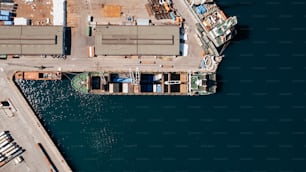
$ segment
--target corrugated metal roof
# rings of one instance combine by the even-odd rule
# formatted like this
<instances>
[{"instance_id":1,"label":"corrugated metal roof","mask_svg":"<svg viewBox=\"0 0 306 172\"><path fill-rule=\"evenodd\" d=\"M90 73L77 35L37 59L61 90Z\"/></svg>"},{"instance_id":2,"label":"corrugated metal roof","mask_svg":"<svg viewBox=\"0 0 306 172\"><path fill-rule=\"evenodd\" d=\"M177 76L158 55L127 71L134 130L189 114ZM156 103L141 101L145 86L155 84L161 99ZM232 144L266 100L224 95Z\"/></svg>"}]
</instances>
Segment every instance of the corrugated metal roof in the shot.
<instances>
[{"instance_id":1,"label":"corrugated metal roof","mask_svg":"<svg viewBox=\"0 0 306 172\"><path fill-rule=\"evenodd\" d=\"M106 25L104 26L97 26L95 36L95 49L97 55L179 55L179 26L112 26Z\"/></svg>"},{"instance_id":2,"label":"corrugated metal roof","mask_svg":"<svg viewBox=\"0 0 306 172\"><path fill-rule=\"evenodd\" d=\"M3 54L8 54L31 55L36 55L53 54L59 55L63 53L63 33L64 29L60 25L59 27L53 26L1 26L0 29L1 30L0 35L0 52Z\"/></svg>"}]
</instances>

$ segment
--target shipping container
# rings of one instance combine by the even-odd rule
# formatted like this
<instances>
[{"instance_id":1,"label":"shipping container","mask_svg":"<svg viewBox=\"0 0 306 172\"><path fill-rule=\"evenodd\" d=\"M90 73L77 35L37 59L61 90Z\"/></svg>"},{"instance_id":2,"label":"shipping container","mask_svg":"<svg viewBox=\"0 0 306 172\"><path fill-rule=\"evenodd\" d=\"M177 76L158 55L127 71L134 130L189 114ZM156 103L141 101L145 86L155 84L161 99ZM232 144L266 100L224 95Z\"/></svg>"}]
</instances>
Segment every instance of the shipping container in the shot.
<instances>
[{"instance_id":1,"label":"shipping container","mask_svg":"<svg viewBox=\"0 0 306 172\"><path fill-rule=\"evenodd\" d=\"M18 147L18 145L13 145L11 146L7 149L8 150L3 151L3 153L6 157L8 153L9 152Z\"/></svg>"},{"instance_id":2,"label":"shipping container","mask_svg":"<svg viewBox=\"0 0 306 172\"><path fill-rule=\"evenodd\" d=\"M31 21L31 20L26 18L20 17L15 17L14 20L14 25L30 25Z\"/></svg>"},{"instance_id":3,"label":"shipping container","mask_svg":"<svg viewBox=\"0 0 306 172\"><path fill-rule=\"evenodd\" d=\"M4 135L8 133L8 131L4 131L0 133L0 136Z\"/></svg>"},{"instance_id":4,"label":"shipping container","mask_svg":"<svg viewBox=\"0 0 306 172\"><path fill-rule=\"evenodd\" d=\"M0 136L0 144L2 140L9 137L11 135L8 133L6 133Z\"/></svg>"},{"instance_id":5,"label":"shipping container","mask_svg":"<svg viewBox=\"0 0 306 172\"><path fill-rule=\"evenodd\" d=\"M8 157L12 155L18 151L21 150L21 147L15 147L14 149L4 155L6 155Z\"/></svg>"},{"instance_id":6,"label":"shipping container","mask_svg":"<svg viewBox=\"0 0 306 172\"><path fill-rule=\"evenodd\" d=\"M22 149L18 149L20 150L10 155L8 158L16 157L17 156L23 152L25 151Z\"/></svg>"},{"instance_id":7,"label":"shipping container","mask_svg":"<svg viewBox=\"0 0 306 172\"><path fill-rule=\"evenodd\" d=\"M153 92L162 93L162 88L161 84L154 84L153 87Z\"/></svg>"},{"instance_id":8,"label":"shipping container","mask_svg":"<svg viewBox=\"0 0 306 172\"><path fill-rule=\"evenodd\" d=\"M4 147L0 149L0 153L2 154L11 147L17 144L14 142L12 142L10 143Z\"/></svg>"},{"instance_id":9,"label":"shipping container","mask_svg":"<svg viewBox=\"0 0 306 172\"><path fill-rule=\"evenodd\" d=\"M137 25L146 26L150 25L150 20L148 19L137 19Z\"/></svg>"},{"instance_id":10,"label":"shipping container","mask_svg":"<svg viewBox=\"0 0 306 172\"><path fill-rule=\"evenodd\" d=\"M0 15L5 16L10 16L10 11L6 10L0 10Z\"/></svg>"},{"instance_id":11,"label":"shipping container","mask_svg":"<svg viewBox=\"0 0 306 172\"><path fill-rule=\"evenodd\" d=\"M95 51L94 46L89 46L88 49L88 57L94 57L95 55Z\"/></svg>"},{"instance_id":12,"label":"shipping container","mask_svg":"<svg viewBox=\"0 0 306 172\"><path fill-rule=\"evenodd\" d=\"M5 157L1 157L0 160L1 163L3 161L7 158Z\"/></svg>"},{"instance_id":13,"label":"shipping container","mask_svg":"<svg viewBox=\"0 0 306 172\"><path fill-rule=\"evenodd\" d=\"M11 139L11 136L9 135L8 135L4 136L4 137L0 139L0 144L6 140Z\"/></svg>"},{"instance_id":14,"label":"shipping container","mask_svg":"<svg viewBox=\"0 0 306 172\"><path fill-rule=\"evenodd\" d=\"M4 21L4 25L9 26L13 25L13 21Z\"/></svg>"},{"instance_id":15,"label":"shipping container","mask_svg":"<svg viewBox=\"0 0 306 172\"><path fill-rule=\"evenodd\" d=\"M0 15L0 20L5 21L9 21L11 19L9 18L11 17L7 16Z\"/></svg>"},{"instance_id":16,"label":"shipping container","mask_svg":"<svg viewBox=\"0 0 306 172\"><path fill-rule=\"evenodd\" d=\"M129 84L127 83L123 83L122 86L123 87L122 90L123 93L128 93L129 91Z\"/></svg>"},{"instance_id":17,"label":"shipping container","mask_svg":"<svg viewBox=\"0 0 306 172\"><path fill-rule=\"evenodd\" d=\"M3 60L7 59L7 55L5 54L0 54L0 59L4 59Z\"/></svg>"},{"instance_id":18,"label":"shipping container","mask_svg":"<svg viewBox=\"0 0 306 172\"><path fill-rule=\"evenodd\" d=\"M174 13L172 12L169 13L173 21L177 20L176 19L176 17Z\"/></svg>"},{"instance_id":19,"label":"shipping container","mask_svg":"<svg viewBox=\"0 0 306 172\"><path fill-rule=\"evenodd\" d=\"M0 148L5 147L9 142L10 144L11 140L6 140L4 141L0 144Z\"/></svg>"}]
</instances>

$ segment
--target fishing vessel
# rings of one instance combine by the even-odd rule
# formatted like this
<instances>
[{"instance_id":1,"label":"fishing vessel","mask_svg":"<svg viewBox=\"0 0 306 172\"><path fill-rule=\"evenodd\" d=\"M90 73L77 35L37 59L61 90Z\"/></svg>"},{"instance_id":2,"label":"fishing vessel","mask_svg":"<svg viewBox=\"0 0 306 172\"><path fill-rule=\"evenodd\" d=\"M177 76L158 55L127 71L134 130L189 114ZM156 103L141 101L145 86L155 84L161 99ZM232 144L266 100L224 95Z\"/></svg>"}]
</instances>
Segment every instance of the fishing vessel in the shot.
<instances>
[{"instance_id":1,"label":"fishing vessel","mask_svg":"<svg viewBox=\"0 0 306 172\"><path fill-rule=\"evenodd\" d=\"M15 73L15 79L26 80L61 80L62 78L62 74L61 72L51 71L19 71Z\"/></svg>"},{"instance_id":2,"label":"fishing vessel","mask_svg":"<svg viewBox=\"0 0 306 172\"><path fill-rule=\"evenodd\" d=\"M74 89L80 93L85 94L117 95L208 95L216 93L217 84L216 79L216 73L186 72L141 72L137 69L136 72L131 71L125 72L113 72L109 71L97 72L88 72L80 73L74 76L71 81L71 84Z\"/></svg>"}]
</instances>

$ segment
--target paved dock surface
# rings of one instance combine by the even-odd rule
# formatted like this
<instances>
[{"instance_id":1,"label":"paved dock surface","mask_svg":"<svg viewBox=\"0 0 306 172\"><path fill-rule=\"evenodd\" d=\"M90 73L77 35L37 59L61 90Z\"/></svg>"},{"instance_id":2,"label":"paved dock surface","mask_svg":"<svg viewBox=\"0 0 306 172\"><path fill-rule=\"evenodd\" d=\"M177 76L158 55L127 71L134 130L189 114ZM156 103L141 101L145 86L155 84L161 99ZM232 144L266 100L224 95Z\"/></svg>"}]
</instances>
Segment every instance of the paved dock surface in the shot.
<instances>
[{"instance_id":1,"label":"paved dock surface","mask_svg":"<svg viewBox=\"0 0 306 172\"><path fill-rule=\"evenodd\" d=\"M0 131L9 131L11 135L15 142L26 151L21 154L25 160L19 164L15 164L14 160L9 161L9 162L0 168L0 172L35 172L50 171L50 167L46 161L43 155L36 145L37 143L41 143L43 145L52 161L53 161L58 171L65 172L71 171L70 167L69 167L64 159L44 129L41 125L36 116L27 103L9 76L13 75L12 74L9 69L5 63L0 63L0 99L1 101L9 99L11 103L17 111L10 115L10 110L4 110L0 108ZM16 70L18 68L13 66L12 70Z\"/></svg>"}]
</instances>

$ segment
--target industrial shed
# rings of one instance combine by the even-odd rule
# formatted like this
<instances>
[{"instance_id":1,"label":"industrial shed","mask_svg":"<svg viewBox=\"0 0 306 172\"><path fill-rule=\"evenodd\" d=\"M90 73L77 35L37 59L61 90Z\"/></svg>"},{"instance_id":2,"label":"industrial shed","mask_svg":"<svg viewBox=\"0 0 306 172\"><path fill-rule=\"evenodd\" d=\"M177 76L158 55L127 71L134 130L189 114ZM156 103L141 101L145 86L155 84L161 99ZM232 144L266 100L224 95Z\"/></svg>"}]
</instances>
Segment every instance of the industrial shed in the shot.
<instances>
[{"instance_id":1,"label":"industrial shed","mask_svg":"<svg viewBox=\"0 0 306 172\"><path fill-rule=\"evenodd\" d=\"M122 26L106 25L101 26L97 26L95 34L95 54L98 55L148 55L180 55L179 46L180 48L180 34L178 26Z\"/></svg>"},{"instance_id":2,"label":"industrial shed","mask_svg":"<svg viewBox=\"0 0 306 172\"><path fill-rule=\"evenodd\" d=\"M1 54L16 55L64 55L64 38L63 40L64 28L61 26L0 26L0 50Z\"/></svg>"}]
</instances>

